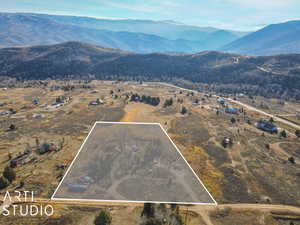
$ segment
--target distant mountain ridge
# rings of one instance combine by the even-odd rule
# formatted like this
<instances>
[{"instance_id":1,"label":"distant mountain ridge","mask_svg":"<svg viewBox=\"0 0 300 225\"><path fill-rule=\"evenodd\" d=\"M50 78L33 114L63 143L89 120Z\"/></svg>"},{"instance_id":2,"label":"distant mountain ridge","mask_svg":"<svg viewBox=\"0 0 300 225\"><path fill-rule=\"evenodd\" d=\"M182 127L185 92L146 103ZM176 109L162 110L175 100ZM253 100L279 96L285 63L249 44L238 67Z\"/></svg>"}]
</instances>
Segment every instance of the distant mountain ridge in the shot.
<instances>
[{"instance_id":1,"label":"distant mountain ridge","mask_svg":"<svg viewBox=\"0 0 300 225\"><path fill-rule=\"evenodd\" d=\"M103 46L141 53L162 52L180 52L191 53L206 50L214 50L239 38L243 33L234 31L220 30L208 27L204 28L179 24L175 22L165 21L137 20L109 20L84 17L48 15L44 14L18 13L0 13L0 29L6 32L0 32L0 47L40 45L45 44L55 44L67 41L80 41L87 42Z\"/></svg>"},{"instance_id":2,"label":"distant mountain ridge","mask_svg":"<svg viewBox=\"0 0 300 225\"><path fill-rule=\"evenodd\" d=\"M224 47L220 48L221 51L225 51L232 52L240 54L249 55L270 55L279 54L300 53L300 20L298 21L291 21L284 23L270 25L258 31L252 33L232 42Z\"/></svg>"},{"instance_id":3,"label":"distant mountain ridge","mask_svg":"<svg viewBox=\"0 0 300 225\"><path fill-rule=\"evenodd\" d=\"M0 49L0 76L8 76L20 79L59 79L71 77L83 77L91 76L97 79L138 79L156 81L167 81L179 79L194 82L218 85L229 85L231 90L235 87L247 86L251 92L255 88L268 94L273 93L280 96L284 94L300 100L300 54L282 55L258 57L251 57L213 51L207 51L194 54L171 55L158 53L146 54L138 54L116 50L79 42L67 42L65 43L48 46L18 47L6 48Z\"/></svg>"}]
</instances>

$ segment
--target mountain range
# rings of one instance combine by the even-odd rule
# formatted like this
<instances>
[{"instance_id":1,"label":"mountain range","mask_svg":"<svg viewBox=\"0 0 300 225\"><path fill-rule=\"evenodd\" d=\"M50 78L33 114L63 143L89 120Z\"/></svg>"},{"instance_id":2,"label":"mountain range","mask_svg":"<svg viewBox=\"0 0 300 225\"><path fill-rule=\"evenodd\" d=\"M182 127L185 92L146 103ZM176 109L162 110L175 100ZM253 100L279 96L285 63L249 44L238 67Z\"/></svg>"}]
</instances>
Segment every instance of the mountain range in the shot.
<instances>
[{"instance_id":1,"label":"mountain range","mask_svg":"<svg viewBox=\"0 0 300 225\"><path fill-rule=\"evenodd\" d=\"M300 53L300 21L290 21L283 23L270 25L260 30L247 35L221 48L220 50L232 52L247 55L268 55L281 54L296 53Z\"/></svg>"},{"instance_id":2,"label":"mountain range","mask_svg":"<svg viewBox=\"0 0 300 225\"><path fill-rule=\"evenodd\" d=\"M174 53L193 53L205 50L215 50L239 38L247 33L243 32L224 30L208 27L204 27L190 26L171 21L133 20L113 20L71 16L64 16L40 14L20 13L0 13L0 47L40 45L53 44L69 41L81 41L103 46L113 48L140 53L165 52Z\"/></svg>"},{"instance_id":3,"label":"mountain range","mask_svg":"<svg viewBox=\"0 0 300 225\"><path fill-rule=\"evenodd\" d=\"M175 21L164 21L121 19L101 19L86 17L54 15L26 13L0 13L0 47L20 46L43 45L56 44L68 41L80 41L117 49L139 53L151 53L155 52L168 53L195 53L207 50L215 50L247 55L270 55L279 54L300 53L300 21L291 21L283 23L269 25L255 32L244 32L228 30L224 30L211 27L203 27L186 25Z\"/></svg>"},{"instance_id":4,"label":"mountain range","mask_svg":"<svg viewBox=\"0 0 300 225\"><path fill-rule=\"evenodd\" d=\"M5 76L14 77L18 79L51 79L75 77L85 78L91 76L97 79L135 79L163 81L170 81L179 79L199 83L218 85L230 85L231 90L234 89L232 85L239 87L246 86L250 90L259 87L256 90L262 91L268 94L273 93L281 96L285 94L300 100L300 54L252 57L214 51L206 51L195 54L188 54L174 55L158 53L146 54L140 54L117 50L80 42L66 42L66 43L47 46L21 47L0 48L0 76Z\"/></svg>"}]
</instances>

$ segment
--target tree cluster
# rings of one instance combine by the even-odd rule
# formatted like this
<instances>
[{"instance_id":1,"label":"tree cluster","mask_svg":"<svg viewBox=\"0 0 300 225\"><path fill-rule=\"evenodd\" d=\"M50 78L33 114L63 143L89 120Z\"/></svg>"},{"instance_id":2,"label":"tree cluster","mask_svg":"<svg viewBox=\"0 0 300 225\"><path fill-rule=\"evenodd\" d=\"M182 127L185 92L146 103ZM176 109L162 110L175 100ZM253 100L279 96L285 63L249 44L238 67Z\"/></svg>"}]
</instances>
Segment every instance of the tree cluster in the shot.
<instances>
[{"instance_id":1,"label":"tree cluster","mask_svg":"<svg viewBox=\"0 0 300 225\"><path fill-rule=\"evenodd\" d=\"M155 106L159 105L160 101L160 98L159 97L155 97L143 95L141 96L138 94L132 94L130 98L130 101L139 102L140 102L154 106Z\"/></svg>"},{"instance_id":2,"label":"tree cluster","mask_svg":"<svg viewBox=\"0 0 300 225\"><path fill-rule=\"evenodd\" d=\"M180 216L180 211L178 205L174 204L171 204L170 207L165 207L167 206L163 203L159 204L148 203L144 203L144 207L141 216L143 220L144 221L140 224L143 225L161 225L165 224L172 225L183 225L183 219L181 215Z\"/></svg>"},{"instance_id":3,"label":"tree cluster","mask_svg":"<svg viewBox=\"0 0 300 225\"><path fill-rule=\"evenodd\" d=\"M165 108L173 105L173 100L171 97L170 99L166 99L163 106Z\"/></svg>"}]
</instances>

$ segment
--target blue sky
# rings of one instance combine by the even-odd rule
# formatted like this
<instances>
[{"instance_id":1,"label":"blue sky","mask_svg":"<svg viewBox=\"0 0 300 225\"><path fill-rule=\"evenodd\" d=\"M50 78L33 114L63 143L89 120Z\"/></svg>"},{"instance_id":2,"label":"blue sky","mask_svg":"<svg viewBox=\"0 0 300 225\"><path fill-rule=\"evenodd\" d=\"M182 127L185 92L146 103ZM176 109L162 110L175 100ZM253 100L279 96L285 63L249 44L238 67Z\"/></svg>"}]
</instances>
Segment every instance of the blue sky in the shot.
<instances>
[{"instance_id":1,"label":"blue sky","mask_svg":"<svg viewBox=\"0 0 300 225\"><path fill-rule=\"evenodd\" d=\"M138 0L49 0L0 0L0 11L5 12L29 12L70 15L85 16L102 18L123 19L141 19L164 20L173 20L187 24L202 26L210 26L227 29L242 30L255 30L269 24L282 22L290 20L300 20L300 0Z\"/></svg>"}]
</instances>

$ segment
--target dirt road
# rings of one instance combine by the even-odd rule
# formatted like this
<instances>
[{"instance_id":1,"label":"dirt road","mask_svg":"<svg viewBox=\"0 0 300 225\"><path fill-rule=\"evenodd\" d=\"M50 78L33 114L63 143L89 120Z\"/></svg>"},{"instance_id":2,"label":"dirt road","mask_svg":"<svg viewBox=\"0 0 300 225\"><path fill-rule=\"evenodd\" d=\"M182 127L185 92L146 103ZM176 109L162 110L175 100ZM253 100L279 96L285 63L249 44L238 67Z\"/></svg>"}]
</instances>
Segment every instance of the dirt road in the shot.
<instances>
[{"instance_id":1,"label":"dirt road","mask_svg":"<svg viewBox=\"0 0 300 225\"><path fill-rule=\"evenodd\" d=\"M236 100L234 100L230 98L225 98L226 100L239 105L249 110L257 112L266 116L271 117L277 121L285 124L300 130L300 126L294 123L284 119L280 118L275 115L267 113L261 110L254 107L241 102ZM168 87L178 88L177 89L188 91L195 91L195 90L183 88L179 87L175 85L164 83L157 83Z\"/></svg>"},{"instance_id":2,"label":"dirt road","mask_svg":"<svg viewBox=\"0 0 300 225\"><path fill-rule=\"evenodd\" d=\"M267 212L278 215L298 217L300 218L300 207L293 206L287 205L259 204L222 204L218 205L193 205L188 207L188 210L196 213L200 215L206 224L207 225L213 225L209 215L217 210L229 209L241 212L246 211L254 211ZM124 206L133 207L142 206L142 203L124 202L116 202L94 201L78 201L58 200L54 200L42 198L35 198L34 201L36 203L47 204L51 204L55 209L55 205L71 205L93 207L112 207L117 206L115 207ZM186 206L182 206L181 209L186 211ZM26 203L30 203L28 200Z\"/></svg>"}]
</instances>

